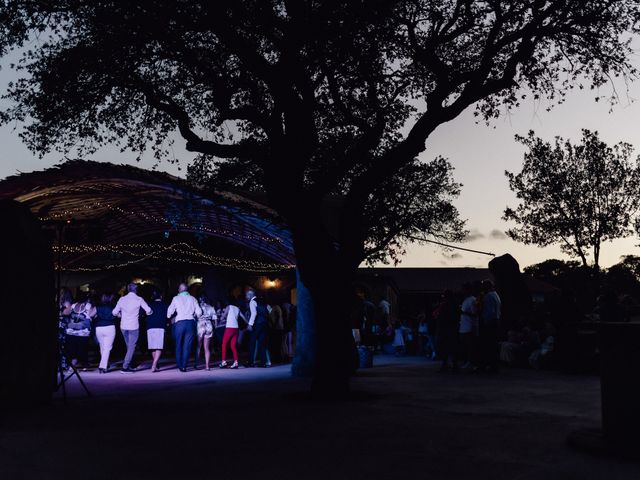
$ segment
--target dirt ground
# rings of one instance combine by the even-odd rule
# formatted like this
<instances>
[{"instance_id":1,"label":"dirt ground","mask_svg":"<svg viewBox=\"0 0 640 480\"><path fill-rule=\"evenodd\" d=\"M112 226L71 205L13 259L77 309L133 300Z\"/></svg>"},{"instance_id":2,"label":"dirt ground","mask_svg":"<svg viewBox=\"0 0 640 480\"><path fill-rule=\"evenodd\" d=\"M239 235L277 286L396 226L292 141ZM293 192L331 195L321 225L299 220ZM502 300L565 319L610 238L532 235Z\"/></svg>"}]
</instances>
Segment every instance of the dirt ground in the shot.
<instances>
[{"instance_id":1,"label":"dirt ground","mask_svg":"<svg viewBox=\"0 0 640 480\"><path fill-rule=\"evenodd\" d=\"M35 411L5 411L0 422L0 480L27 479L300 479L519 479L640 479L640 465L589 456L569 448L564 441L572 430L600 425L598 377L523 370L503 370L499 375L441 374L433 362L416 358L376 357L374 369L361 370L353 382L353 395L347 402L318 402L308 398L308 380L291 378L287 366L253 369L178 372L173 367L155 374L145 370L130 375L86 373L82 375L94 396L86 398L74 378L68 382L69 400L65 406L58 397L53 406Z\"/></svg>"}]
</instances>

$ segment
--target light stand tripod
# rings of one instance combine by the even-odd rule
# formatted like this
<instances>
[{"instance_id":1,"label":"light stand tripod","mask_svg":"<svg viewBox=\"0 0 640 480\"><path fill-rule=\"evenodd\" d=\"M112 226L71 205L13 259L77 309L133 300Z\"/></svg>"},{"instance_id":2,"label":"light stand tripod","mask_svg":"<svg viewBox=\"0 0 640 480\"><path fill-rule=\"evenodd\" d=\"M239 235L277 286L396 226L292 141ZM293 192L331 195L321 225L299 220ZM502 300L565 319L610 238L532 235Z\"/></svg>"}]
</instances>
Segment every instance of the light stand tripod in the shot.
<instances>
[{"instance_id":1,"label":"light stand tripod","mask_svg":"<svg viewBox=\"0 0 640 480\"><path fill-rule=\"evenodd\" d=\"M63 241L64 228L70 221L66 222L57 222L56 227L58 253L57 251L56 299L59 314L58 323L59 332L57 344L58 348L57 368L58 367L56 391L62 390L63 401L66 405L67 399L67 395L65 383L75 375L86 393L87 397L91 397L91 394L76 367L72 364L68 365L72 373L67 373L69 369L65 369L65 356L62 340L66 334L66 325L64 325L60 317L62 313L61 296L61 273L62 265L61 261Z\"/></svg>"}]
</instances>

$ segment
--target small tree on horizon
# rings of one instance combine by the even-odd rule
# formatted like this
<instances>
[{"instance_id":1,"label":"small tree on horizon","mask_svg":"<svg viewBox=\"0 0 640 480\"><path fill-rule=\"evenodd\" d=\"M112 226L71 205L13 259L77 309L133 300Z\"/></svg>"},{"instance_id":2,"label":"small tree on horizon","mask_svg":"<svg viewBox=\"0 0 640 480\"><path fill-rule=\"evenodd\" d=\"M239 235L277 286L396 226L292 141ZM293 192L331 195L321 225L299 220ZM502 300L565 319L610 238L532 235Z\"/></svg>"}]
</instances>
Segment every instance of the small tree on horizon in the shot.
<instances>
[{"instance_id":1,"label":"small tree on horizon","mask_svg":"<svg viewBox=\"0 0 640 480\"><path fill-rule=\"evenodd\" d=\"M598 271L602 243L632 235L634 216L640 207L640 164L638 159L632 161L633 147L623 141L611 147L599 139L598 133L583 129L580 143L574 144L557 136L552 144L543 140L530 131L527 137L516 136L517 140L527 147L522 171L517 174L505 171L510 187L520 202L515 208L506 208L502 219L515 222L517 226L506 231L507 235L519 242L541 246L560 244L562 251L571 257L578 258L584 267L592 266Z\"/></svg>"},{"instance_id":2,"label":"small tree on horizon","mask_svg":"<svg viewBox=\"0 0 640 480\"><path fill-rule=\"evenodd\" d=\"M580 262L572 260L567 261L559 259L548 259L541 262L524 267L523 272L536 278L547 282L556 286L558 286L558 280L568 272L581 266Z\"/></svg>"},{"instance_id":3,"label":"small tree on horizon","mask_svg":"<svg viewBox=\"0 0 640 480\"><path fill-rule=\"evenodd\" d=\"M609 287L613 289L618 295L623 294L631 296L636 302L640 302L640 257L635 255L623 255L618 263L610 266L606 272L605 280Z\"/></svg>"}]
</instances>

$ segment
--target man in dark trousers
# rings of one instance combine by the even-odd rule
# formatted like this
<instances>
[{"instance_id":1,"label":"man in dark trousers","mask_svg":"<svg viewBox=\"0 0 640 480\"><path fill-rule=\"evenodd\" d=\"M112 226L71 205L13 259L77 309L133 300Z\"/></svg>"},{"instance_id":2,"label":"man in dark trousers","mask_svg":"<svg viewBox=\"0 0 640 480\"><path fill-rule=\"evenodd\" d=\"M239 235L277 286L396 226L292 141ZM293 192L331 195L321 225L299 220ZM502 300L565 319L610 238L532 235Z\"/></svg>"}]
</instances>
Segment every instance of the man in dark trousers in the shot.
<instances>
[{"instance_id":1,"label":"man in dark trousers","mask_svg":"<svg viewBox=\"0 0 640 480\"><path fill-rule=\"evenodd\" d=\"M188 359L196 336L196 319L202 315L202 310L197 300L188 293L188 286L184 283L179 284L179 293L173 299L167 310L167 318L171 318L175 313L176 317L173 326L173 330L176 346L176 361L178 369L182 372L186 372Z\"/></svg>"},{"instance_id":2,"label":"man in dark trousers","mask_svg":"<svg viewBox=\"0 0 640 480\"><path fill-rule=\"evenodd\" d=\"M501 301L491 280L485 280L482 285L483 287L483 294L481 303L480 314L479 336L481 359L479 367L482 370L487 370L494 373L499 372L498 339L498 334L501 315Z\"/></svg>"},{"instance_id":3,"label":"man in dark trousers","mask_svg":"<svg viewBox=\"0 0 640 480\"><path fill-rule=\"evenodd\" d=\"M249 307L250 315L248 323L248 330L250 331L249 348L249 358L248 367L252 367L256 366L267 367L266 346L267 323L268 315L268 311L264 301L259 301L254 291L250 289L245 296L249 302Z\"/></svg>"}]
</instances>

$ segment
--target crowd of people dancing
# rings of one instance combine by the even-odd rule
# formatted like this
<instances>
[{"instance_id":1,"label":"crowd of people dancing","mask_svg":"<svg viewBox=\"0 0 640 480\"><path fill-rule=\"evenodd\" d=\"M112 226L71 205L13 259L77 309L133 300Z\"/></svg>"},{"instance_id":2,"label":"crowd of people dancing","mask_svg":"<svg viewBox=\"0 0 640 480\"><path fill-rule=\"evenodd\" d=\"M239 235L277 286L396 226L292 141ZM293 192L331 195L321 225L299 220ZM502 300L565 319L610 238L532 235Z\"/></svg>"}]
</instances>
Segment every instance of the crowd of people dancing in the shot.
<instances>
[{"instance_id":1,"label":"crowd of people dancing","mask_svg":"<svg viewBox=\"0 0 640 480\"><path fill-rule=\"evenodd\" d=\"M113 370L110 357L119 329L126 348L120 372L127 375L137 370L134 359L142 325L146 326L146 342L151 358L150 372L159 372L162 354L170 342L175 354L175 363L180 372L187 372L192 357L193 369L198 369L202 356L205 370L211 370L213 352L219 352L221 360L214 365L220 368L238 369L240 365L238 344L241 338L248 340L248 360L243 367L271 367L272 357L283 362L289 361L293 355L293 340L295 306L287 302L268 301L252 288L247 288L242 298L231 298L227 301L211 301L204 293L196 297L191 295L187 284L181 282L175 295L168 304L159 290L154 289L147 300L138 294L139 284L129 283L123 295L118 298L112 293L86 292L75 302L69 289L62 289L59 296L59 321L60 366L63 371L70 369L89 369L89 345L92 338L99 348L98 372L104 374Z\"/></svg>"},{"instance_id":2,"label":"crowd of people dancing","mask_svg":"<svg viewBox=\"0 0 640 480\"><path fill-rule=\"evenodd\" d=\"M59 296L60 314L59 330L61 369L91 369L88 353L92 342L97 348L97 370L102 373L118 370L126 375L145 368L155 373L161 370L160 362L164 355L164 369L175 368L167 360L169 350L175 355L175 366L181 372L202 367L208 371L213 368L270 367L272 362L289 363L294 355L295 306L288 302L266 297L250 286L236 292L226 301L213 301L204 294L197 294L184 283L179 285L175 296L168 300L155 288L140 296L138 283L129 283L119 298L111 292L81 292L75 302L69 290L62 289ZM356 345L369 351L399 355L416 354L440 362L440 371L498 372L500 365L546 368L559 358L557 344L561 333L551 321L531 322L520 327L506 329L502 319L502 302L491 280L465 284L457 293L446 289L428 313L423 311L415 318L401 319L386 297L379 296L373 304L362 291L356 293L351 314L353 335ZM122 351L122 360L113 361L112 351L119 336L122 340L118 346ZM141 367L139 352L146 347L149 353L147 366ZM573 305L566 299L561 305ZM247 361L240 362L241 352Z\"/></svg>"}]
</instances>

